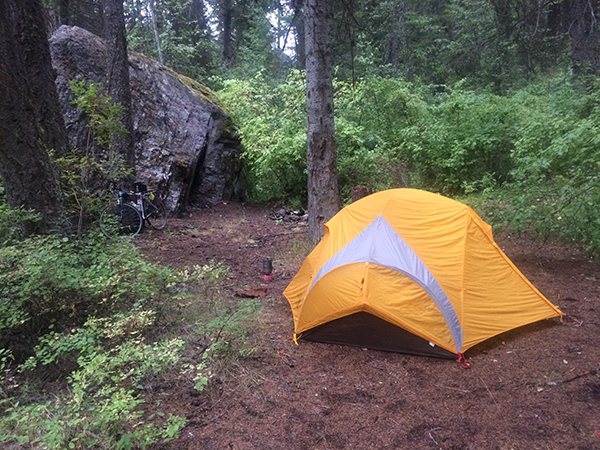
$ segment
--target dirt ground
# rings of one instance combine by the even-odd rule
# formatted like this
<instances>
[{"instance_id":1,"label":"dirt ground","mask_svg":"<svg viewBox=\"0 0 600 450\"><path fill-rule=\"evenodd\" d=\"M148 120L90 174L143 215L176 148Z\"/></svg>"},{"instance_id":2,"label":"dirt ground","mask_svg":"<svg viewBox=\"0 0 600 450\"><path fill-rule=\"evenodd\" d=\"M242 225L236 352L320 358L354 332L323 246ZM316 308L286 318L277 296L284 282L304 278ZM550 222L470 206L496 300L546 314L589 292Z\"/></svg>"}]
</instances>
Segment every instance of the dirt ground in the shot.
<instances>
[{"instance_id":1,"label":"dirt ground","mask_svg":"<svg viewBox=\"0 0 600 450\"><path fill-rule=\"evenodd\" d=\"M532 241L522 236L496 236L496 241L516 265L547 298L561 308L566 316L529 325L489 340L467 351L473 367L464 370L457 362L303 341L292 343L292 313L282 293L307 254L305 223L279 222L268 217L276 208L231 203L189 213L185 218L170 219L165 231L143 234L137 242L149 259L173 267L188 267L211 260L222 261L234 274L229 287L231 296L246 289L267 288L267 294L259 299L262 307L253 340L258 343L255 352L241 364L213 378L202 394L187 386L174 389L165 401L176 413L185 415L189 421L178 440L160 448L177 449L390 449L559 450L568 449L587 450L600 449L600 271L598 262L572 247ZM262 283L262 260L270 256L273 261L273 282Z\"/></svg>"}]
</instances>

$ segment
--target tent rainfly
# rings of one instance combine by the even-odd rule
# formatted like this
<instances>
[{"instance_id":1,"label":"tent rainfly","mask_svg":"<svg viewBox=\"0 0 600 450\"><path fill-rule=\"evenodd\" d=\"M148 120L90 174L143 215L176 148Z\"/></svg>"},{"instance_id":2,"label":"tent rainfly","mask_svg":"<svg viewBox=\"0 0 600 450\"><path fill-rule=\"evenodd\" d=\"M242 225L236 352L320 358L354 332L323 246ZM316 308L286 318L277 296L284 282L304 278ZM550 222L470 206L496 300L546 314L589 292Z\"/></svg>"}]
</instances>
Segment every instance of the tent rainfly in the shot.
<instances>
[{"instance_id":1,"label":"tent rainfly","mask_svg":"<svg viewBox=\"0 0 600 450\"><path fill-rule=\"evenodd\" d=\"M306 259L284 293L291 306L295 328L294 338L421 355L461 359L464 352L482 341L509 330L540 320L563 315L561 311L547 300L525 277L494 242L491 228L468 206L443 196L415 189L392 189L370 195L344 208L326 224L324 237Z\"/></svg>"}]
</instances>

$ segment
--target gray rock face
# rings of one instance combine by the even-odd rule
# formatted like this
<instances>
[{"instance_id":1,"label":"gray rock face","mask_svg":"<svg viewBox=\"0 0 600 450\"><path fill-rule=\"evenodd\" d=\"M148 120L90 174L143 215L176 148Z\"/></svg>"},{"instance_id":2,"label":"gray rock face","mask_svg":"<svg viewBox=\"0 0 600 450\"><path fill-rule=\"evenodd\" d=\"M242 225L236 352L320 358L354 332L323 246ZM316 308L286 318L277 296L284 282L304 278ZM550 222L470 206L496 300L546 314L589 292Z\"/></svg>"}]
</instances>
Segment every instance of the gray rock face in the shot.
<instances>
[{"instance_id":1,"label":"gray rock face","mask_svg":"<svg viewBox=\"0 0 600 450\"><path fill-rule=\"evenodd\" d=\"M144 181L151 189L158 189L167 194L167 206L171 212L182 212L188 205L201 206L210 206L222 200L242 200L244 195L240 141L235 128L226 112L212 100L210 91L194 81L178 75L153 60L142 55L130 52L129 58L136 161L135 178ZM105 44L101 39L81 28L62 26L51 36L50 43L53 65L57 75L56 82L71 145L80 148L85 148L89 141L86 117L82 111L70 103L73 99L73 94L69 88L70 80L89 80L99 83L106 83ZM102 149L91 149L98 154Z\"/></svg>"}]
</instances>

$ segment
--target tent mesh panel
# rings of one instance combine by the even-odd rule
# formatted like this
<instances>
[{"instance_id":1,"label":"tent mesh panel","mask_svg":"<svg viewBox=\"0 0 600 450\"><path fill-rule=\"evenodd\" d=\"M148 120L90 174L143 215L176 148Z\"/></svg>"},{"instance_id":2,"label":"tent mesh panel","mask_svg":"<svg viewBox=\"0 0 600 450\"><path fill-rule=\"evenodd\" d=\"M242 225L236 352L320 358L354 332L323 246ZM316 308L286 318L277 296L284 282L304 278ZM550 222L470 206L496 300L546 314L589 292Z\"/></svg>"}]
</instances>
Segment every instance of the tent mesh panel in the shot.
<instances>
[{"instance_id":1,"label":"tent mesh panel","mask_svg":"<svg viewBox=\"0 0 600 450\"><path fill-rule=\"evenodd\" d=\"M313 341L354 346L379 350L434 357L456 359L456 354L437 346L433 346L426 340L371 314L364 312L359 312L318 326L302 333L300 338Z\"/></svg>"}]
</instances>

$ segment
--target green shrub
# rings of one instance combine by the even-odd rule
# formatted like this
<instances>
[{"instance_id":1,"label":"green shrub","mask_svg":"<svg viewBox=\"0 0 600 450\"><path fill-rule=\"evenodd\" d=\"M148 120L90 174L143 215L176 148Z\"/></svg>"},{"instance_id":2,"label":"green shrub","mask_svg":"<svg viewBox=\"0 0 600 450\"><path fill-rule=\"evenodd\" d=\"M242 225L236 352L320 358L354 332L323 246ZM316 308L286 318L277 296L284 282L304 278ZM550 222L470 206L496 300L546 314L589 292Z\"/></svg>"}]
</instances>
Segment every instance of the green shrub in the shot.
<instances>
[{"instance_id":1,"label":"green shrub","mask_svg":"<svg viewBox=\"0 0 600 450\"><path fill-rule=\"evenodd\" d=\"M305 203L307 194L306 151L306 99L304 73L292 70L285 83L273 85L266 81L261 73L251 80L225 80L219 96L232 114L234 121L239 125L244 149L243 155L251 200L256 202L281 201L297 205ZM413 123L421 113L422 103L417 95L410 93L410 84L399 81L377 78L355 84L338 81L334 82L336 117L336 138L338 150L338 168L340 189L346 195L356 184L367 184L377 188L385 188L402 183L398 179L396 168L405 166L403 156L400 152L402 129L407 123Z\"/></svg>"},{"instance_id":2,"label":"green shrub","mask_svg":"<svg viewBox=\"0 0 600 450\"><path fill-rule=\"evenodd\" d=\"M127 341L110 349L104 349L100 337L87 324L72 336L57 334L46 336L37 348L38 352L21 369L26 370L36 363L50 364L56 356L68 351L81 353L77 361L78 369L72 372L68 379L70 390L47 397L53 400L21 404L15 397L0 401L5 410L5 416L0 424L3 436L0 440L5 442L13 440L32 445L41 445L45 448L113 448L117 449L144 448L156 442L166 442L176 437L186 422L184 418L171 415L165 418L163 413L147 414L141 406L144 402L142 394L145 378L164 370L178 361L183 343L180 339L145 345L140 339ZM107 322L102 334L109 332L111 323Z\"/></svg>"},{"instance_id":3,"label":"green shrub","mask_svg":"<svg viewBox=\"0 0 600 450\"><path fill-rule=\"evenodd\" d=\"M24 238L24 229L31 228L24 225L29 222L34 223L40 220L40 215L31 210L24 210L23 208L11 209L8 205L4 192L4 188L0 183L0 247L12 244Z\"/></svg>"},{"instance_id":4,"label":"green shrub","mask_svg":"<svg viewBox=\"0 0 600 450\"><path fill-rule=\"evenodd\" d=\"M229 270L217 261L177 272L144 262L131 241L108 241L99 234L88 234L75 241L54 236L32 238L0 248L0 440L4 443L17 443L36 448L119 449L143 448L175 439L186 422L185 418L171 414L158 404L146 404L147 396L168 377L200 391L206 387L214 371L229 361L249 356L254 348L246 330L255 328L254 318L258 310L258 302L229 299L221 294L222 284L228 278ZM186 339L205 342L203 350L186 344Z\"/></svg>"},{"instance_id":5,"label":"green shrub","mask_svg":"<svg viewBox=\"0 0 600 450\"><path fill-rule=\"evenodd\" d=\"M263 202L272 200L293 201L299 202L306 192L306 140L305 87L302 73L293 70L284 84L272 85L265 80L263 73L258 73L255 78L246 81L238 80L227 80L223 82L224 87L218 94L231 113L235 123L239 125L244 150L243 155L250 199L255 202Z\"/></svg>"},{"instance_id":6,"label":"green shrub","mask_svg":"<svg viewBox=\"0 0 600 450\"><path fill-rule=\"evenodd\" d=\"M172 277L168 271L145 263L132 243L122 242L111 245L100 235L90 235L85 238L74 240L57 236L35 237L0 249L0 308L3 313L0 317L1 342L14 342L15 350L23 346L25 354L30 340L35 338L60 317L63 322L68 317L67 324L77 326L89 316L102 317L127 309L141 302L149 303L153 308L157 303L157 298ZM28 340L23 340L23 336L28 336Z\"/></svg>"},{"instance_id":7,"label":"green shrub","mask_svg":"<svg viewBox=\"0 0 600 450\"><path fill-rule=\"evenodd\" d=\"M596 85L576 86L568 75L543 80L502 96L483 91L466 90L461 82L453 86L425 86L396 79L373 76L353 83L334 80L338 183L344 199L354 185L367 185L376 190L405 186L426 189L452 196L483 193L489 197L488 215L494 223L509 225L515 230L532 230L543 236L553 236L582 243L593 252L600 253L597 206L600 201L598 182L600 127L600 110ZM304 75L294 70L284 84L269 84L261 73L249 81L224 80L221 96L241 128L247 174L253 202L278 201L294 205L306 204L306 131Z\"/></svg>"},{"instance_id":8,"label":"green shrub","mask_svg":"<svg viewBox=\"0 0 600 450\"><path fill-rule=\"evenodd\" d=\"M489 216L498 224L508 226L515 231L532 231L545 238L556 237L565 241L581 243L588 251L600 256L600 220L598 212L600 201L600 111L596 89L585 90L580 86L573 85L568 78L557 78L522 89L514 95L514 101L522 106L516 131L518 135L513 156L514 167L510 174L512 181L504 190L491 194L490 205L496 205L496 211L488 211Z\"/></svg>"},{"instance_id":9,"label":"green shrub","mask_svg":"<svg viewBox=\"0 0 600 450\"><path fill-rule=\"evenodd\" d=\"M186 420L174 416L149 418L142 407L144 394L143 385L146 379L177 364L184 343L181 339L154 340L152 329L163 303L176 302L180 291L175 273L144 262L132 242L111 242L95 234L74 241L54 236L32 238L0 248L0 364L10 372L11 383L3 383L1 406L4 412L0 425L0 441L25 443L46 448L121 448L146 447L152 443L173 439ZM57 391L56 386L69 387Z\"/></svg>"},{"instance_id":10,"label":"green shrub","mask_svg":"<svg viewBox=\"0 0 600 450\"><path fill-rule=\"evenodd\" d=\"M88 229L90 224L95 222L102 204L98 195L105 187L105 180L120 180L130 175L130 170L125 167L123 156L113 150L114 137L126 133L120 121L123 109L121 105L112 103L110 98L104 93L101 85L90 81L81 81L71 80L70 87L74 96L72 103L83 111L87 120L88 135L85 148L70 148L66 154L56 155L54 151L49 152L59 175L59 182L66 214L70 221L74 224L71 231L79 236Z\"/></svg>"},{"instance_id":11,"label":"green shrub","mask_svg":"<svg viewBox=\"0 0 600 450\"><path fill-rule=\"evenodd\" d=\"M459 88L446 93L437 95L419 122L403 130L403 144L412 168L419 176L421 186L447 194L477 192L506 182L513 164L511 156L516 138L515 125L517 118L513 104L505 98L490 94L464 91Z\"/></svg>"},{"instance_id":12,"label":"green shrub","mask_svg":"<svg viewBox=\"0 0 600 450\"><path fill-rule=\"evenodd\" d=\"M415 86L402 80L373 77L353 84L335 81L336 132L336 139L338 146L338 161L339 185L343 197L347 197L351 187L358 185L367 185L376 190L407 186L411 176L408 165L408 154L405 150L403 133L405 129L419 122L425 112L425 104L420 97Z\"/></svg>"}]
</instances>

